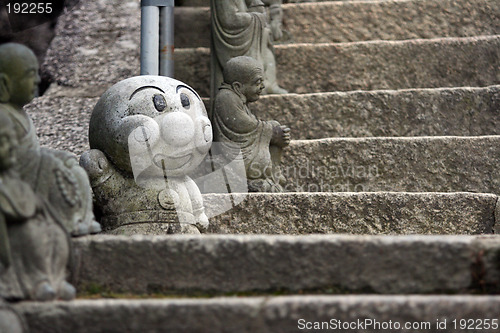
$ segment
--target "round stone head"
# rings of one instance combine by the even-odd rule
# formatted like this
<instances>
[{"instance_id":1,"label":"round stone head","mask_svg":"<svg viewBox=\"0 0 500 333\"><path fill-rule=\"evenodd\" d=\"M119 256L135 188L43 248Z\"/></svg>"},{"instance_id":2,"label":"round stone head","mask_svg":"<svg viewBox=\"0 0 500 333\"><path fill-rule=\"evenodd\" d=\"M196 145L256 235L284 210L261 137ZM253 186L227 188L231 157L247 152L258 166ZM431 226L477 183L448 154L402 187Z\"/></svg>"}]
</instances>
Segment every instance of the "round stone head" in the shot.
<instances>
[{"instance_id":1,"label":"round stone head","mask_svg":"<svg viewBox=\"0 0 500 333\"><path fill-rule=\"evenodd\" d=\"M90 120L89 139L91 148L101 150L115 166L125 174L137 176L146 172L152 175L178 176L187 174L196 168L205 157L212 143L212 128L203 102L199 96L192 88L177 80L161 76L138 76L121 81L110 88L100 99L94 109Z\"/></svg>"},{"instance_id":2,"label":"round stone head","mask_svg":"<svg viewBox=\"0 0 500 333\"><path fill-rule=\"evenodd\" d=\"M248 102L253 102L258 100L264 88L264 74L261 65L254 58L246 56L241 56L230 59L225 65L223 73L225 83L230 85L244 96Z\"/></svg>"},{"instance_id":3,"label":"round stone head","mask_svg":"<svg viewBox=\"0 0 500 333\"><path fill-rule=\"evenodd\" d=\"M30 49L23 45L14 43L8 43L0 45L0 103L10 103L18 107L21 107L29 102L38 95L38 86L40 82L40 78L38 74L38 62L35 55Z\"/></svg>"}]
</instances>

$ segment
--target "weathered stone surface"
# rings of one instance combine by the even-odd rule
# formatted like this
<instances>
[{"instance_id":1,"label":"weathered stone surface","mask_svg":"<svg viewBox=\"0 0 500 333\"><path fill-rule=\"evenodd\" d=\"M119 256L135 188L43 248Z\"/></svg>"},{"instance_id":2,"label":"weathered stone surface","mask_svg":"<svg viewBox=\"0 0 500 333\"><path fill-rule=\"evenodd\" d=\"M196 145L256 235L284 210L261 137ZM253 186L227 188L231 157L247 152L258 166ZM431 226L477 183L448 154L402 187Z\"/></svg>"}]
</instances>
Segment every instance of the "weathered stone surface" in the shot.
<instances>
[{"instance_id":1,"label":"weathered stone surface","mask_svg":"<svg viewBox=\"0 0 500 333\"><path fill-rule=\"evenodd\" d=\"M291 148L285 150L288 168L284 168L285 176L292 182L287 190L298 191L406 191L419 192L436 191L449 192L462 191L499 193L500 181L496 175L500 145L498 136L479 137L368 138L364 139L327 139L311 141L292 141ZM29 105L28 110L34 117L35 125L39 125L42 144L52 148L67 148L78 156L88 148L87 137L87 126L91 111L97 99L93 98L48 98L44 96L35 100L33 106ZM454 116L442 114L443 127L453 128ZM283 118L276 115L276 120L286 120L295 114L284 112ZM489 128L487 116L484 123L477 127ZM391 93L379 95L375 99L390 97ZM440 134L431 129L426 134ZM474 121L470 121L470 128L475 128ZM396 115L389 121L396 123ZM408 122L404 129L412 128ZM368 134L383 135L387 132ZM302 119L297 114L299 125ZM294 101L294 95L287 101ZM40 110L38 114L29 111ZM437 120L433 125L440 126ZM270 105L273 99L269 96ZM386 135L396 134L391 132Z\"/></svg>"},{"instance_id":2,"label":"weathered stone surface","mask_svg":"<svg viewBox=\"0 0 500 333\"><path fill-rule=\"evenodd\" d=\"M327 139L311 141L292 141L292 149L285 149L285 156L289 167L284 169L285 175L292 183L287 190L314 191L414 191L420 192L433 191L451 192L458 191L485 192L498 193L500 179L495 178L499 145L497 135L489 137L447 137L339 139ZM90 113L97 99L75 98L51 98L43 97L35 100L33 106L28 106L29 112L34 115L35 124L40 125L41 143L52 148L67 148L78 155L87 149L87 126ZM441 126L453 123L453 114L447 117L443 114L442 119L448 121ZM277 116L279 120L288 118L286 111L282 118ZM41 111L38 114L31 112L33 108ZM488 127L488 117L482 125ZM397 116L391 118L394 124ZM439 126L437 120L433 126ZM404 128L411 128L409 123ZM297 114L299 125L301 120ZM433 131L428 134L438 134Z\"/></svg>"},{"instance_id":3,"label":"weathered stone surface","mask_svg":"<svg viewBox=\"0 0 500 333\"><path fill-rule=\"evenodd\" d=\"M355 326L352 332L381 332L383 327L393 327L392 332L403 331L406 324L409 331L436 332L469 332L459 327L459 319L470 319L499 318L500 296L368 296L293 296L166 300L82 300L70 303L54 303L50 304L28 303L17 304L16 308L25 315L29 324L31 333L44 333L49 331L55 333L87 333L90 323L94 333L126 332L141 333L179 332L206 333L234 332L245 333L264 332L283 333L298 332L314 325L314 322L336 325L343 323L358 325L358 319L364 326ZM447 329L436 329L437 321L446 323ZM482 329L481 332L496 332L497 329ZM454 329L453 320L457 320L457 329ZM345 331L337 326L337 331ZM396 325L401 325L399 329L395 330Z\"/></svg>"},{"instance_id":4,"label":"weathered stone surface","mask_svg":"<svg viewBox=\"0 0 500 333\"><path fill-rule=\"evenodd\" d=\"M473 287L472 266L484 243L498 251L500 247L500 239L496 236L400 236L396 237L380 236L315 235L311 236L223 236L219 235L198 236L175 235L150 237L97 236L75 239L75 283L82 293L89 287L115 292L142 293L158 292L163 293L213 292L220 293L228 292L324 290L332 288L332 292L350 291L384 293L425 293L463 291ZM495 280L499 270L498 266L489 266L492 271L485 271L484 276ZM485 264L495 265L494 261Z\"/></svg>"},{"instance_id":5,"label":"weathered stone surface","mask_svg":"<svg viewBox=\"0 0 500 333\"><path fill-rule=\"evenodd\" d=\"M276 49L279 77L282 86L291 92L300 93L328 91L421 88L460 86L486 86L500 83L499 63L500 37L496 36L402 41L387 41L333 44L309 44L277 45ZM123 79L139 74L139 36L122 35L118 32L102 34L98 38L86 35L70 36L59 36L54 39L48 52L44 68L45 74L52 77L60 85L78 87L85 92L83 96L99 96L111 85ZM175 77L191 86L202 96L209 96L209 71L210 53L208 47L194 49L178 49L175 53ZM326 79L323 73L331 73Z\"/></svg>"},{"instance_id":6,"label":"weathered stone surface","mask_svg":"<svg viewBox=\"0 0 500 333\"><path fill-rule=\"evenodd\" d=\"M288 5L283 7L286 28L291 34L294 42L301 43L315 43L344 42L370 40L398 40L422 38L451 37L463 37L479 35L494 35L500 33L500 3L493 1L476 0L472 1L432 0L422 1L361 1L339 2L321 2L297 5Z\"/></svg>"},{"instance_id":7,"label":"weathered stone surface","mask_svg":"<svg viewBox=\"0 0 500 333\"><path fill-rule=\"evenodd\" d=\"M399 40L421 38L452 37L471 37L477 35L494 35L500 33L500 11L499 4L493 0L457 1L445 0L401 1L382 1L319 2L306 4L283 5L285 29L291 34L291 39L286 42L307 43L350 42L355 41L380 40ZM209 18L210 13L207 7L176 7L176 47L209 47L210 43Z\"/></svg>"},{"instance_id":8,"label":"weathered stone surface","mask_svg":"<svg viewBox=\"0 0 500 333\"><path fill-rule=\"evenodd\" d=\"M105 34L122 31L122 34L132 36L140 33L140 28L141 12L140 1L130 0L91 0L80 1L69 11L60 17L56 29L57 37L66 36L74 36L78 35L91 36L95 38L101 34Z\"/></svg>"},{"instance_id":9,"label":"weathered stone surface","mask_svg":"<svg viewBox=\"0 0 500 333\"><path fill-rule=\"evenodd\" d=\"M329 44L299 44L275 46L279 82L282 87L293 93L302 93L336 91L390 89L480 86L500 84L500 36L486 36L485 37L453 38L401 41L387 41ZM208 48L178 50L176 54L176 76L181 80L192 84L201 96L208 96L209 79ZM197 78L197 82L192 82L193 78Z\"/></svg>"},{"instance_id":10,"label":"weathered stone surface","mask_svg":"<svg viewBox=\"0 0 500 333\"><path fill-rule=\"evenodd\" d=\"M435 137L391 138L351 138L292 141L289 149L285 150L283 165L288 166L283 169L284 175L288 180L288 190L312 192L387 191L430 192L461 192L500 193L500 181L497 170L500 160L500 136L486 136L482 137Z\"/></svg>"},{"instance_id":11,"label":"weathered stone surface","mask_svg":"<svg viewBox=\"0 0 500 333\"><path fill-rule=\"evenodd\" d=\"M289 125L294 139L315 139L333 137L427 136L455 135L459 136L496 135L500 133L500 85L484 88L458 88L424 89L393 91L374 91L336 92L298 95L296 94L264 96L249 107L260 119L274 119Z\"/></svg>"},{"instance_id":12,"label":"weathered stone surface","mask_svg":"<svg viewBox=\"0 0 500 333\"><path fill-rule=\"evenodd\" d=\"M306 92L389 89L477 86L484 86L500 83L500 36L487 37L451 38L424 40L367 42L338 44L293 45L277 47L276 51L280 83L291 92L302 93Z\"/></svg>"},{"instance_id":13,"label":"weathered stone surface","mask_svg":"<svg viewBox=\"0 0 500 333\"><path fill-rule=\"evenodd\" d=\"M188 7L175 7L174 11L175 37L174 43L176 48L197 47L210 47L210 15L209 0L207 0L207 7L196 8Z\"/></svg>"},{"instance_id":14,"label":"weathered stone surface","mask_svg":"<svg viewBox=\"0 0 500 333\"><path fill-rule=\"evenodd\" d=\"M186 6L184 7L192 6L197 7L204 6L208 6L209 2L209 0L176 0L175 2L176 6ZM298 3L317 2L322 2L343 1L350 1L348 0L284 0L281 2L285 4L288 3ZM372 0L367 0L370 1L374 1ZM383 1L387 1L385 0L380 0Z\"/></svg>"},{"instance_id":15,"label":"weathered stone surface","mask_svg":"<svg viewBox=\"0 0 500 333\"><path fill-rule=\"evenodd\" d=\"M31 114L42 146L69 151L77 155L81 155L85 151L89 149L88 138L88 126L92 110L97 102L98 98L70 97L54 97L49 95L40 97L35 99L24 108L30 114Z\"/></svg>"},{"instance_id":16,"label":"weathered stone surface","mask_svg":"<svg viewBox=\"0 0 500 333\"><path fill-rule=\"evenodd\" d=\"M426 136L455 135L500 135L500 120L498 112L500 108L500 85L484 88L462 88L422 89L402 91L338 92L300 95L296 94L264 96L251 107L256 115L263 120L275 119L291 126L293 139L315 139L331 137ZM78 97L82 91L53 85L46 95L35 99L25 107L32 116L42 146L69 151L79 156L88 149L88 125L91 112L99 98ZM310 108L315 112L304 112Z\"/></svg>"},{"instance_id":17,"label":"weathered stone surface","mask_svg":"<svg viewBox=\"0 0 500 333\"><path fill-rule=\"evenodd\" d=\"M279 80L284 88L296 93L305 93L319 91L343 91L361 89L365 90L382 89L399 89L423 87L458 86L482 86L500 83L498 70L494 69L499 60L498 51L499 37L483 37L478 39L474 38L384 42L303 45L299 44L276 46ZM208 96L209 76L209 50L205 48L176 50L176 76L189 83L195 77L199 80L192 83L202 96ZM332 73L326 79L323 73Z\"/></svg>"},{"instance_id":18,"label":"weathered stone surface","mask_svg":"<svg viewBox=\"0 0 500 333\"><path fill-rule=\"evenodd\" d=\"M118 32L101 33L98 38L91 35L80 34L73 36L58 35L52 42L41 70L56 83L60 85L80 88L80 96L91 97L98 97L114 84L123 79L134 76L139 75L140 71L139 61L140 51L139 35L122 35Z\"/></svg>"},{"instance_id":19,"label":"weathered stone surface","mask_svg":"<svg viewBox=\"0 0 500 333\"><path fill-rule=\"evenodd\" d=\"M96 1L80 1L77 6L63 16L58 23L57 32L59 36L65 35L69 36L88 35L98 38L100 34L119 33L119 36L127 35L134 40L140 36L140 28L141 12L140 1L128 0L110 0L106 1L102 0ZM202 8L176 7L174 11L175 33L175 40L174 44L177 48L182 47L209 46L210 34L209 36L210 25L209 18L210 12L207 1L207 7ZM203 45L196 44L200 39L202 35Z\"/></svg>"},{"instance_id":20,"label":"weathered stone surface","mask_svg":"<svg viewBox=\"0 0 500 333\"><path fill-rule=\"evenodd\" d=\"M239 234L301 234L324 233L370 234L374 235L385 234L469 234L492 233L495 222L494 214L498 196L485 194L459 193L446 194L440 193L401 193L379 192L377 193L304 193L270 194L234 194L235 201L241 203L224 213L225 203L229 202L229 195L213 194L204 195L205 206L209 216L215 216L214 212L224 212L212 218L209 232Z\"/></svg>"},{"instance_id":21,"label":"weathered stone surface","mask_svg":"<svg viewBox=\"0 0 500 333\"><path fill-rule=\"evenodd\" d=\"M472 268L473 287L484 290L493 290L500 291L500 249L495 240L499 238L498 234L495 238L490 238L480 239L476 247L476 254Z\"/></svg>"}]
</instances>

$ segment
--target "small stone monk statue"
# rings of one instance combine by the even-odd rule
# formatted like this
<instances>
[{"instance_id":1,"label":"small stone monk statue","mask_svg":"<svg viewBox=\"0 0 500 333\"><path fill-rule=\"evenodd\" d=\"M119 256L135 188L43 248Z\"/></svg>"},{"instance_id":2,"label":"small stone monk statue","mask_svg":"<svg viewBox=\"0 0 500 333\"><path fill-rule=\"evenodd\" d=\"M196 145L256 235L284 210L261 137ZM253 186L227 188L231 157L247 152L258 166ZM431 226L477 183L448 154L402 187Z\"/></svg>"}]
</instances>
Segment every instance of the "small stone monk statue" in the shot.
<instances>
[{"instance_id":1,"label":"small stone monk statue","mask_svg":"<svg viewBox=\"0 0 500 333\"><path fill-rule=\"evenodd\" d=\"M12 43L0 44L0 114L4 115L12 124L18 143L15 148L19 162L14 167L19 176L33 189L35 193L47 203L47 208L53 217L73 235L81 235L100 231L100 225L95 221L92 209L92 194L87 174L79 165L75 157L71 153L40 148L33 122L27 113L23 110L23 106L31 101L37 94L37 87L40 81L38 74L38 62L32 51L23 45Z\"/></svg>"},{"instance_id":2,"label":"small stone monk statue","mask_svg":"<svg viewBox=\"0 0 500 333\"><path fill-rule=\"evenodd\" d=\"M57 298L68 300L75 298L75 288L66 281L66 275L70 252L70 240L65 228L54 220L42 199L36 195L29 185L20 179L15 170L16 163L16 149L17 141L14 124L4 115L0 113L0 262L0 297L8 299L31 299L41 301L49 301Z\"/></svg>"},{"instance_id":3,"label":"small stone monk statue","mask_svg":"<svg viewBox=\"0 0 500 333\"><path fill-rule=\"evenodd\" d=\"M250 110L247 104L258 100L264 87L263 80L263 71L258 61L250 57L241 56L230 59L227 63L223 73L224 81L219 90L214 103L213 123L214 131L214 141L219 142L220 153L229 160L235 159L241 150L244 160L249 192L283 192L283 187L285 180L280 168L281 154L283 148L290 144L290 129L280 124L276 121L260 121Z\"/></svg>"}]
</instances>

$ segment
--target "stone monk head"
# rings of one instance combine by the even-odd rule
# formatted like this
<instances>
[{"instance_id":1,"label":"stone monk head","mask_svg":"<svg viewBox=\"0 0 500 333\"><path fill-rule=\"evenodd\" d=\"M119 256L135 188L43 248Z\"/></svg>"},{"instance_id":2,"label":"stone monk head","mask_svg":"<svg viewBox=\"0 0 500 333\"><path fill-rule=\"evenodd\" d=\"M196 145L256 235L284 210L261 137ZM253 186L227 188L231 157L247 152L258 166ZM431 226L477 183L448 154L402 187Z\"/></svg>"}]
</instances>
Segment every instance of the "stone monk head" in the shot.
<instances>
[{"instance_id":1,"label":"stone monk head","mask_svg":"<svg viewBox=\"0 0 500 333\"><path fill-rule=\"evenodd\" d=\"M234 91L235 91L245 98L245 102L254 102L258 100L262 92L265 87L264 84L263 71L259 63L254 58L246 56L240 56L231 59L227 62L223 72L224 82L232 87Z\"/></svg>"},{"instance_id":2,"label":"stone monk head","mask_svg":"<svg viewBox=\"0 0 500 333\"><path fill-rule=\"evenodd\" d=\"M24 45L13 43L7 43L0 46L0 103L9 103L17 108L21 108L38 95L38 85L40 82L40 78L38 74L38 62L36 57L32 51Z\"/></svg>"}]
</instances>

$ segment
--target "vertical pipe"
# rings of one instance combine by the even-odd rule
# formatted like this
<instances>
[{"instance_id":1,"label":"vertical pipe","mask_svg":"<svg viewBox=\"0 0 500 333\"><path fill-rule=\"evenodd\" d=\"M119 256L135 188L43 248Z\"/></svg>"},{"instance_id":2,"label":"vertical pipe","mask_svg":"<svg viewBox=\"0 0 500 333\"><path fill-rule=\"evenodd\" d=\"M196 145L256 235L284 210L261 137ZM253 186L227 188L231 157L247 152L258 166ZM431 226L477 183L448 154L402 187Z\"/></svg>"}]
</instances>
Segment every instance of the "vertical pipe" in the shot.
<instances>
[{"instance_id":1,"label":"vertical pipe","mask_svg":"<svg viewBox=\"0 0 500 333\"><path fill-rule=\"evenodd\" d=\"M141 53L140 55L141 75L159 75L159 27L160 11L159 7L153 6L141 6Z\"/></svg>"},{"instance_id":2,"label":"vertical pipe","mask_svg":"<svg viewBox=\"0 0 500 333\"><path fill-rule=\"evenodd\" d=\"M160 75L165 76L172 77L173 79L174 73L174 5L172 0L169 4L163 7L160 7Z\"/></svg>"}]
</instances>

